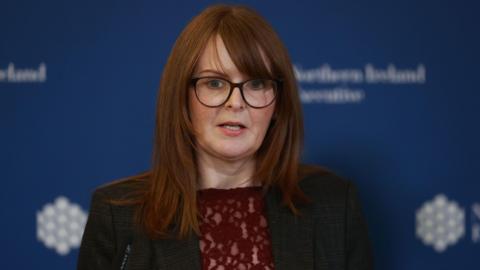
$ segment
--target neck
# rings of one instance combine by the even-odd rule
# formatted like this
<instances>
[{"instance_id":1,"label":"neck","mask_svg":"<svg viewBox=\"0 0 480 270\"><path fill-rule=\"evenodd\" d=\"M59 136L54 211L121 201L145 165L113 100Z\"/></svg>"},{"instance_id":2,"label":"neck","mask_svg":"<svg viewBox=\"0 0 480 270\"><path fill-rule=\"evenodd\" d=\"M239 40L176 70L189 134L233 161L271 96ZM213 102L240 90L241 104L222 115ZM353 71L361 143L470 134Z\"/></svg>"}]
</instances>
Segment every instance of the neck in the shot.
<instances>
[{"instance_id":1,"label":"neck","mask_svg":"<svg viewBox=\"0 0 480 270\"><path fill-rule=\"evenodd\" d=\"M254 184L251 178L255 169L255 159L251 157L238 160L226 160L218 158L201 151L197 152L197 163L199 171L199 189L214 188L228 189L238 187L254 186Z\"/></svg>"}]
</instances>

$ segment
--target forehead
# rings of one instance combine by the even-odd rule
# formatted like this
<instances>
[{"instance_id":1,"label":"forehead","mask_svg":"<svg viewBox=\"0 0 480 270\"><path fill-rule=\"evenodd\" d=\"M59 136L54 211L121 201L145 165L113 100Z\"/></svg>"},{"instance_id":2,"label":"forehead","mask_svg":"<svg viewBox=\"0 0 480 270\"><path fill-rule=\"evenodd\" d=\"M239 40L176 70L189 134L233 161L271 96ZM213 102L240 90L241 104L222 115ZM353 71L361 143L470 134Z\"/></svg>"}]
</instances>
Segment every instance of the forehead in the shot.
<instances>
[{"instance_id":1,"label":"forehead","mask_svg":"<svg viewBox=\"0 0 480 270\"><path fill-rule=\"evenodd\" d=\"M219 35L215 35L214 37L210 38L205 48L201 54L195 69L197 73L206 69L219 71L226 74L231 74L239 73L239 71L229 54L222 39Z\"/></svg>"},{"instance_id":2,"label":"forehead","mask_svg":"<svg viewBox=\"0 0 480 270\"><path fill-rule=\"evenodd\" d=\"M267 61L265 55L261 49L258 49L262 56L262 58L258 64L253 64L252 61L241 61L244 63L235 63L221 36L217 34L210 38L201 54L195 67L195 72L200 72L204 70L213 70L222 73L231 77L246 77L247 75L256 76L259 74L253 74L259 69L259 65L267 68L270 74L271 70ZM250 62L249 66L246 62Z\"/></svg>"}]
</instances>

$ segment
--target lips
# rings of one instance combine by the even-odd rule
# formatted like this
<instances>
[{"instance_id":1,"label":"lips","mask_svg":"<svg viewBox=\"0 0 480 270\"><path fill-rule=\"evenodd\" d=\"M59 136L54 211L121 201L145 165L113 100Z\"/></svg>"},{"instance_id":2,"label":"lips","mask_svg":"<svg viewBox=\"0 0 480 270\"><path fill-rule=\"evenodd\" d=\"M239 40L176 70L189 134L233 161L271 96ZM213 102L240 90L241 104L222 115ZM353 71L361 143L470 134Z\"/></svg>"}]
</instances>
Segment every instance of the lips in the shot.
<instances>
[{"instance_id":1,"label":"lips","mask_svg":"<svg viewBox=\"0 0 480 270\"><path fill-rule=\"evenodd\" d=\"M246 128L246 126L240 122L231 121L228 121L224 122L218 125L218 126L227 127L227 126L231 127L235 127Z\"/></svg>"},{"instance_id":2,"label":"lips","mask_svg":"<svg viewBox=\"0 0 480 270\"><path fill-rule=\"evenodd\" d=\"M240 137L243 133L244 135L246 127L243 123L234 121L227 121L218 125L218 126L220 130L225 136L232 137Z\"/></svg>"}]
</instances>

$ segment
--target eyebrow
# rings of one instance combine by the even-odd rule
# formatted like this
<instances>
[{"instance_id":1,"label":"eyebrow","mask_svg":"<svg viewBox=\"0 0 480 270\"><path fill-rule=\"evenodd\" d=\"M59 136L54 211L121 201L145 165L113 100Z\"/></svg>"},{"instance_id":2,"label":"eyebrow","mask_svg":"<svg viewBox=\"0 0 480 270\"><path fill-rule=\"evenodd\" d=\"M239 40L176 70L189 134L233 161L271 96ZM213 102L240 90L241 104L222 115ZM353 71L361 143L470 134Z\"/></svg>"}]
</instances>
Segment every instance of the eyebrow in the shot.
<instances>
[{"instance_id":1,"label":"eyebrow","mask_svg":"<svg viewBox=\"0 0 480 270\"><path fill-rule=\"evenodd\" d=\"M208 69L204 69L206 70L201 70L201 71L196 74L198 74L210 72L210 73L214 73L227 78L229 77L228 75L222 72L216 70Z\"/></svg>"}]
</instances>

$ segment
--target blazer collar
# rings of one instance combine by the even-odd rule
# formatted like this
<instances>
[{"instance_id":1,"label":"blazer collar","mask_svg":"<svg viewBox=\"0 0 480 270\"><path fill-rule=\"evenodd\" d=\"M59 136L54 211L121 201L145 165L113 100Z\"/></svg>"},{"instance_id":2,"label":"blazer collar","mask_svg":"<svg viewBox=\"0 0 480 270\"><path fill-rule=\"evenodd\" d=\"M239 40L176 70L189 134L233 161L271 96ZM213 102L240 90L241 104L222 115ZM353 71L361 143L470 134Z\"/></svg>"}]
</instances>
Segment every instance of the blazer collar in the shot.
<instances>
[{"instance_id":1,"label":"blazer collar","mask_svg":"<svg viewBox=\"0 0 480 270\"><path fill-rule=\"evenodd\" d=\"M314 266L314 250L313 219L309 209L302 209L304 214L301 218L293 215L287 207L280 205L281 199L281 193L278 188L272 187L267 191L265 199L265 205L266 217L268 222L275 269L280 270L296 269L311 270ZM199 245L199 238L194 232L187 239L183 240L171 239L153 240L154 258L155 269L170 269L174 270L187 269L201 269L201 257Z\"/></svg>"}]
</instances>

